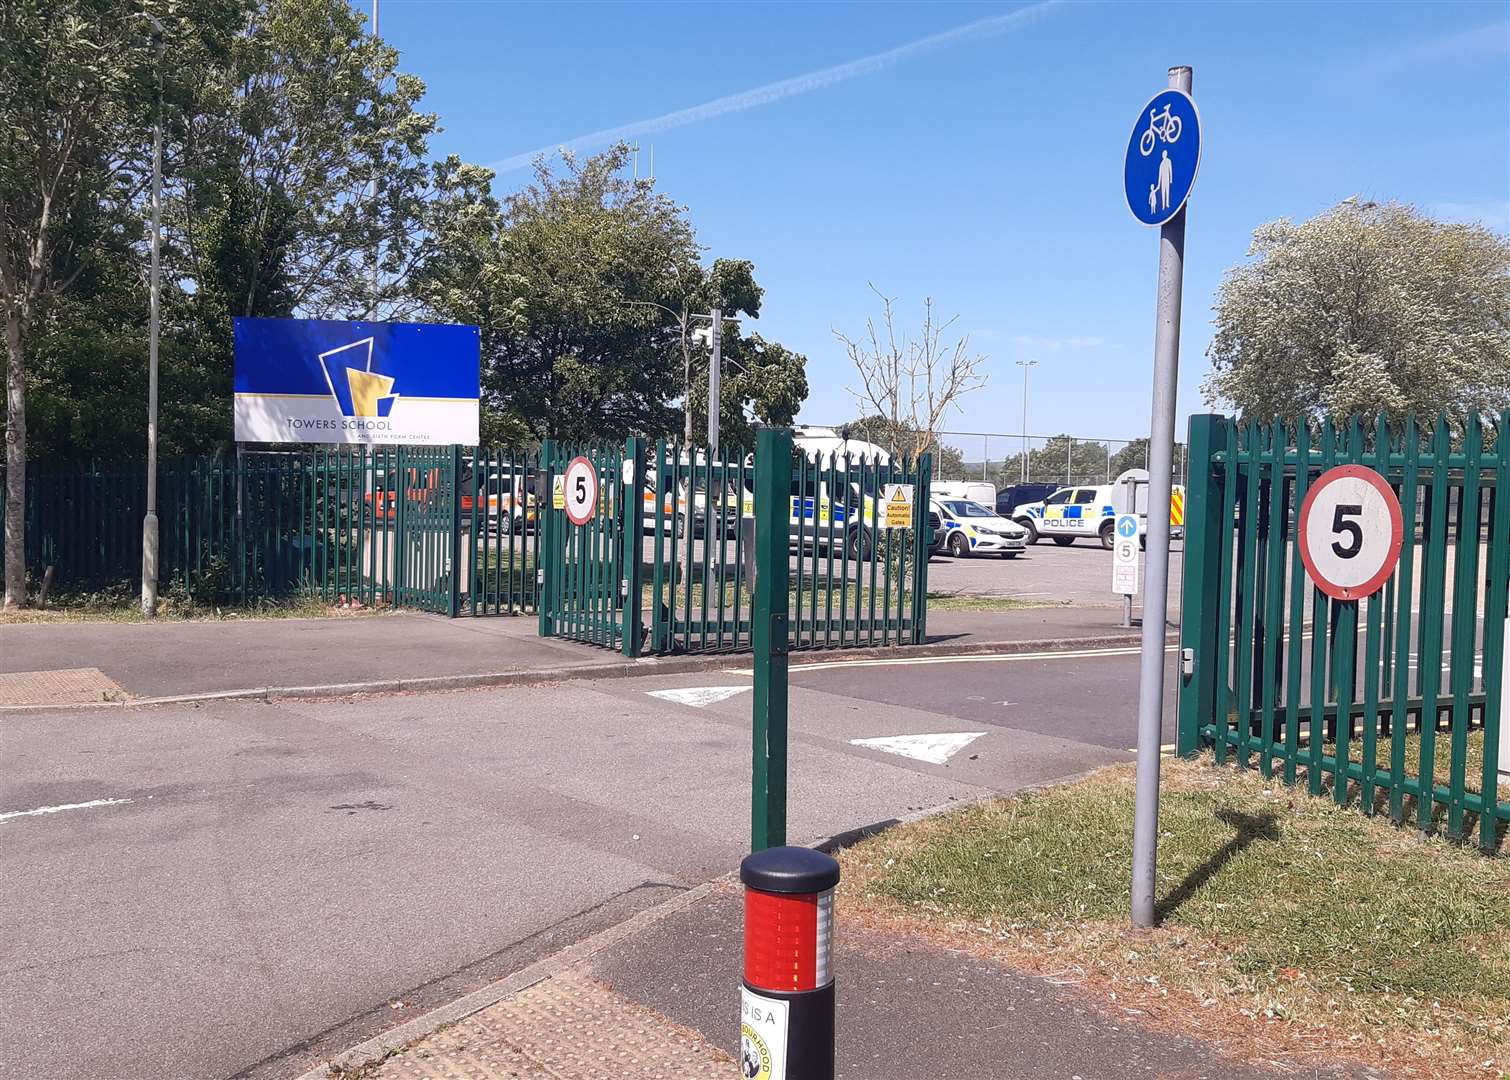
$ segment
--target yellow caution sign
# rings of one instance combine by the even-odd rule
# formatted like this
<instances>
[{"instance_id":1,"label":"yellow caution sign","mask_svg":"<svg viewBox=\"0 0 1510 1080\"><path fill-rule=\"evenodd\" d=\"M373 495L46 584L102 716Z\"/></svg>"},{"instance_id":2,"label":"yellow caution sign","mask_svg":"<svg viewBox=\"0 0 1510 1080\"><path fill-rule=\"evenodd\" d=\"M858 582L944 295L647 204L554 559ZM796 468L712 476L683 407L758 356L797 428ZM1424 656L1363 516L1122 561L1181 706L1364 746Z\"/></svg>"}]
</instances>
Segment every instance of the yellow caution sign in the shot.
<instances>
[{"instance_id":1,"label":"yellow caution sign","mask_svg":"<svg viewBox=\"0 0 1510 1080\"><path fill-rule=\"evenodd\" d=\"M911 528L913 523L914 486L909 484L889 484L884 487L883 498L884 511L882 527L886 529L900 529Z\"/></svg>"},{"instance_id":2,"label":"yellow caution sign","mask_svg":"<svg viewBox=\"0 0 1510 1080\"><path fill-rule=\"evenodd\" d=\"M555 510L565 510L565 499L564 476L558 475L553 478L552 505Z\"/></svg>"}]
</instances>

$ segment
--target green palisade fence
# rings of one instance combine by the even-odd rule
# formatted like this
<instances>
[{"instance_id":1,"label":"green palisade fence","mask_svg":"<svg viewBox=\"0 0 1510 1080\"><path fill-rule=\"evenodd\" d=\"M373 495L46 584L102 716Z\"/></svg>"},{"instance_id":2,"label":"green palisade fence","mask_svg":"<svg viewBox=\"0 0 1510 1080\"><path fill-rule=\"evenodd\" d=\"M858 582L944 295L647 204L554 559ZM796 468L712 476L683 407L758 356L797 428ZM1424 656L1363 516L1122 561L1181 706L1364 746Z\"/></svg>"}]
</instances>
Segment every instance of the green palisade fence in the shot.
<instances>
[{"instance_id":1,"label":"green palisade fence","mask_svg":"<svg viewBox=\"0 0 1510 1080\"><path fill-rule=\"evenodd\" d=\"M516 614L534 611L538 592L534 574L539 555L535 487L538 456L531 451L488 448L331 447L289 452L245 452L233 458L207 458L165 463L159 470L160 583L166 589L176 580L207 601L241 604L305 593L332 604L397 605L450 614ZM27 484L27 564L34 577L53 566L55 592L79 592L139 582L146 481L142 469L57 471L33 466Z\"/></svg>"},{"instance_id":2,"label":"green palisade fence","mask_svg":"<svg viewBox=\"0 0 1510 1080\"><path fill-rule=\"evenodd\" d=\"M1220 415L1191 417L1181 644L1191 658L1180 687L1178 751L1185 756L1209 748L1216 756L1298 784L1302 774L1309 791L1417 826L1497 851L1510 818L1510 793L1499 785L1498 768L1505 625L1510 574L1510 499L1499 498L1510 477L1510 414L1488 424L1475 417L1455 427L1443 416L1426 432L1411 418L1398 421L1242 426ZM1310 487L1322 472L1342 463L1360 465L1381 473L1400 500L1405 524L1400 560L1382 589L1359 602L1333 600L1309 581L1295 540L1297 516Z\"/></svg>"}]
</instances>

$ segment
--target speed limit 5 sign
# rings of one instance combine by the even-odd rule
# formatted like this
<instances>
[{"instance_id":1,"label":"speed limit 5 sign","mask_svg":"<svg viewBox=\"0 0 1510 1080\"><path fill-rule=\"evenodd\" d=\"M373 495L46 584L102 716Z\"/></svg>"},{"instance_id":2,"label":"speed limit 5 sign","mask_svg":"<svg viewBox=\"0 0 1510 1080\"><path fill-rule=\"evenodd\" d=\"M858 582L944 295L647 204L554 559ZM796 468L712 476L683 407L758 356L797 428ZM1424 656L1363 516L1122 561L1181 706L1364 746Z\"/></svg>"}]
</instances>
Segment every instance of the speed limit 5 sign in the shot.
<instances>
[{"instance_id":1,"label":"speed limit 5 sign","mask_svg":"<svg viewBox=\"0 0 1510 1080\"><path fill-rule=\"evenodd\" d=\"M1337 466L1322 474L1308 492L1300 511L1297 540L1307 573L1321 590L1335 599L1352 601L1371 595L1383 586L1398 562L1403 536L1402 509L1392 489L1378 472L1358 465Z\"/></svg>"},{"instance_id":2,"label":"speed limit 5 sign","mask_svg":"<svg viewBox=\"0 0 1510 1080\"><path fill-rule=\"evenodd\" d=\"M574 524L581 526L591 521L595 513L598 500L598 476L596 468L586 457L578 456L570 461L564 471L564 509L569 520Z\"/></svg>"}]
</instances>

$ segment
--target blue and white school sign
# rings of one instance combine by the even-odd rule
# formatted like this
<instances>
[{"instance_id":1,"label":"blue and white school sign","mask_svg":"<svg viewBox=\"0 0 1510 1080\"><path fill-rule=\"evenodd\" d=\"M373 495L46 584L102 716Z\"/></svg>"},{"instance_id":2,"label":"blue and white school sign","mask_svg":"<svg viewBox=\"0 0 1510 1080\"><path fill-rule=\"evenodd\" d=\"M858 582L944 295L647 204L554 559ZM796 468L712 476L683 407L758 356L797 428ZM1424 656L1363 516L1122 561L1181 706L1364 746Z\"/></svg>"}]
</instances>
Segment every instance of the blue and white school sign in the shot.
<instances>
[{"instance_id":1,"label":"blue and white school sign","mask_svg":"<svg viewBox=\"0 0 1510 1080\"><path fill-rule=\"evenodd\" d=\"M1192 99L1182 91L1169 89L1157 94L1140 113L1129 140L1124 168L1125 195L1131 212L1141 223L1157 226L1167 223L1181 210L1189 196L1199 168L1201 152L1201 132L1198 112Z\"/></svg>"},{"instance_id":2,"label":"blue and white school sign","mask_svg":"<svg viewBox=\"0 0 1510 1080\"><path fill-rule=\"evenodd\" d=\"M442 445L451 444L475 445L479 440L480 338L477 327L456 325L238 318L234 319L234 438L240 442Z\"/></svg>"}]
</instances>

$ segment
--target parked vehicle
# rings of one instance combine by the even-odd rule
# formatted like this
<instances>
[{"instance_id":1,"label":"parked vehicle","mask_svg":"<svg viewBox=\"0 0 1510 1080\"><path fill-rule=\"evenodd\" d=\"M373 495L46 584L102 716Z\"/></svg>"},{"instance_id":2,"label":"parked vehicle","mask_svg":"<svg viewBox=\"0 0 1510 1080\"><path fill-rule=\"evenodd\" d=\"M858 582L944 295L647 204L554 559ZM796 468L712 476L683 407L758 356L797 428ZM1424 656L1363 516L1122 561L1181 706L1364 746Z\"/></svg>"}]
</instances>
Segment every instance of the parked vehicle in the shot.
<instances>
[{"instance_id":1,"label":"parked vehicle","mask_svg":"<svg viewBox=\"0 0 1510 1080\"><path fill-rule=\"evenodd\" d=\"M942 551L948 532L944 528L940 514L930 506L930 510L928 514L929 542L929 551L931 555Z\"/></svg>"},{"instance_id":2,"label":"parked vehicle","mask_svg":"<svg viewBox=\"0 0 1510 1080\"><path fill-rule=\"evenodd\" d=\"M1016 509L1024 504L1041 502L1058 489L1060 485L1052 483L1018 483L1002 489L997 495L994 505L999 516L1012 518Z\"/></svg>"},{"instance_id":3,"label":"parked vehicle","mask_svg":"<svg viewBox=\"0 0 1510 1080\"><path fill-rule=\"evenodd\" d=\"M930 495L939 499L963 499L989 507L995 506L997 498L996 485L979 481L936 481L931 484Z\"/></svg>"},{"instance_id":4,"label":"parked vehicle","mask_svg":"<svg viewBox=\"0 0 1510 1080\"><path fill-rule=\"evenodd\" d=\"M1036 543L1040 536L1049 535L1057 545L1067 546L1079 538L1098 539L1104 548L1111 549L1115 543L1115 517L1122 513L1136 513L1139 517L1139 539L1146 537L1148 478L1146 470L1136 469L1123 472L1114 484L1060 488L1042 501L1020 505L1012 513L1013 520L1030 532L1028 543ZM1184 487L1176 484L1171 501L1171 535L1177 537L1183 534Z\"/></svg>"},{"instance_id":5,"label":"parked vehicle","mask_svg":"<svg viewBox=\"0 0 1510 1080\"><path fill-rule=\"evenodd\" d=\"M945 534L941 546L951 557L962 558L976 555L997 554L1005 558L1014 558L1024 550L1028 542L1028 531L1013 521L997 516L993 508L964 499L935 499L930 501L930 509L939 516Z\"/></svg>"}]
</instances>

